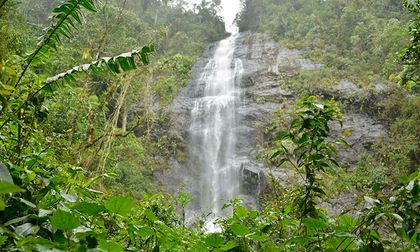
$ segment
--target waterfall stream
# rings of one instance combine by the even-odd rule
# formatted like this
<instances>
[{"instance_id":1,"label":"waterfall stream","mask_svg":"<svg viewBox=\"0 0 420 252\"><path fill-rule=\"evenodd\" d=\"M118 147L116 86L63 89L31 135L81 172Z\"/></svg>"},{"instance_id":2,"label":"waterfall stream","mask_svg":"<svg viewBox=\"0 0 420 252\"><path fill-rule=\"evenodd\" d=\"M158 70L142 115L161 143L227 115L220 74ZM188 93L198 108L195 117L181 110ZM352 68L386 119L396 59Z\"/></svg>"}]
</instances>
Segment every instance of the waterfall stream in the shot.
<instances>
[{"instance_id":1,"label":"waterfall stream","mask_svg":"<svg viewBox=\"0 0 420 252\"><path fill-rule=\"evenodd\" d=\"M220 217L227 213L222 210L223 205L240 194L240 165L237 160L236 153L236 136L235 131L238 120L236 111L240 100L240 88L237 86L243 71L241 60L234 58L235 40L239 35L235 34L219 42L213 56L201 73L201 81L205 85L202 97L196 98L191 114L192 121L189 130L190 139L189 148L189 158L193 169L197 170L198 175L196 189L198 193L196 201L196 208L203 212L209 211Z\"/></svg>"}]
</instances>

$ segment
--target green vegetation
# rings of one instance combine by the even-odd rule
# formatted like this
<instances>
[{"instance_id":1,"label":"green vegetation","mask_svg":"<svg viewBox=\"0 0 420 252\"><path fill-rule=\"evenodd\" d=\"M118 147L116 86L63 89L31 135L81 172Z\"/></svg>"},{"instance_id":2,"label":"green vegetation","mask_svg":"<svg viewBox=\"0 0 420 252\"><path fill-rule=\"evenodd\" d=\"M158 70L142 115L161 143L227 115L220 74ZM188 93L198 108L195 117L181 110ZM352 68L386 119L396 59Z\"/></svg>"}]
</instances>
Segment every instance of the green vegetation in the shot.
<instances>
[{"instance_id":1,"label":"green vegetation","mask_svg":"<svg viewBox=\"0 0 420 252\"><path fill-rule=\"evenodd\" d=\"M298 211L301 215L301 220L305 217L317 217L315 198L325 195L324 191L318 184L317 172L325 172L329 167L338 166L337 161L330 155L337 152L337 150L332 142L326 141L330 130L328 123L342 116L341 115L333 101L323 104L315 103L315 97L310 97L302 100L302 104L303 110L297 112L297 117L292 122L288 131L281 131L276 134L276 148L270 158L273 159L279 156L283 158L275 162L278 167L287 161L299 173L304 173L304 187L296 199L299 207ZM340 140L344 143L346 141Z\"/></svg>"},{"instance_id":2,"label":"green vegetation","mask_svg":"<svg viewBox=\"0 0 420 252\"><path fill-rule=\"evenodd\" d=\"M341 119L337 102L320 100L314 97L304 98L297 103L292 123L287 130L277 129L270 161L279 167L288 163L301 177L296 187L284 188L274 179L269 186L271 193L265 197L260 211L245 209L237 199L224 206L232 209L232 215L216 220L221 229L220 233L206 234L202 226L186 227L185 210L191 196L181 192L172 196L161 194L152 181L153 172L164 169L177 144L165 130L168 115L165 109L188 79L191 66L207 44L225 37L223 25L215 10L218 5L204 2L193 11L186 11L179 2L144 0L109 1L69 0L64 2L29 0L21 4L13 0L0 0L0 9L0 196L0 251L311 251L413 251L419 247L419 207L420 175L417 171L419 146L419 98L414 94L408 97L404 92L393 92L383 105L383 114L376 113L390 124L390 140L375 147L377 156L363 156L355 172L358 176L345 177L343 182L366 192L364 209L357 218L343 214L336 218L330 217L317 205L325 198L327 177L336 175L341 169L333 156L337 151L329 133L330 123ZM391 78L403 70L401 81L411 92L416 93L418 54L418 21L415 17L410 25L411 45L400 27L406 17L400 17L402 7L393 0L386 3L357 1L344 8L348 1L286 1L279 7L275 1L261 0L265 9L260 14L257 1L248 1L241 19L241 27L273 32L281 41L290 43L302 38L302 47L313 46L312 58L318 55L330 73L339 72L338 76L357 76L358 70L364 73L353 80L362 80L373 73ZM314 21L334 23L339 16L341 21L335 27L343 33L329 34L322 24L315 33L303 25ZM393 53L403 47L404 69L391 60ZM404 4L414 13L418 13L419 2L408 1ZM52 11L51 23L45 31L40 29L46 24L46 9ZM372 33L372 44L362 44L368 33ZM407 176L399 177L391 168L402 170ZM349 73L339 65L340 61L350 65ZM378 41L387 41L382 49L375 47ZM356 61L355 53L362 55L363 64ZM363 30L366 23L372 28L369 32ZM324 11L318 14L307 15L310 11ZM326 58L333 60L328 67ZM290 12L291 5L297 12ZM326 80L320 75L319 82ZM247 15L258 18L247 19Z\"/></svg>"},{"instance_id":3,"label":"green vegetation","mask_svg":"<svg viewBox=\"0 0 420 252\"><path fill-rule=\"evenodd\" d=\"M118 173L119 181L126 181L127 174L137 174L129 177L133 192L156 191L152 183L152 172L167 168L165 156L169 155L175 144L169 135L163 134L168 116L165 109L188 79L192 64L208 44L225 36L224 25L214 10L215 5L203 3L197 6L195 12L184 10L181 4L170 4L166 1L106 1L102 3L72 1L58 8L59 1L47 1L29 0L21 4L10 0L1 5L1 19L2 47L0 56L1 76L1 136L7 136L1 147L2 158L9 168L25 159L22 155L32 155L34 151L33 144L39 145L37 152L51 151L54 158L76 166L81 166L97 174L105 171ZM49 14L47 10L53 11L52 23L47 31L41 30L49 23L46 19ZM120 151L129 149L132 154L125 156ZM22 109L22 118L16 118L16 113ZM16 138L20 138L21 146L16 147ZM149 65L149 57L153 57L153 64ZM42 34L41 40L37 42L36 37ZM139 63L147 66L136 68ZM14 152L18 147L19 153Z\"/></svg>"},{"instance_id":4,"label":"green vegetation","mask_svg":"<svg viewBox=\"0 0 420 252\"><path fill-rule=\"evenodd\" d=\"M420 54L419 50L420 44L420 1L412 1L404 0L403 3L404 5L410 12L414 16L409 26L409 33L411 36L411 41L409 45L405 48L401 54L401 59L405 65L403 70L400 75L400 84L413 92L420 93Z\"/></svg>"},{"instance_id":5,"label":"green vegetation","mask_svg":"<svg viewBox=\"0 0 420 252\"><path fill-rule=\"evenodd\" d=\"M281 78L278 82L298 95L318 95L337 98L344 110L369 114L389 127L389 138L379 140L373 147L373 154L364 155L354 173L341 174L344 176L331 191L339 191L345 188L354 188L354 184L366 186L373 181L377 181L380 188L384 189L397 183L399 176L409 174L419 169L420 138L418 122L419 100L417 88L419 84L419 17L419 1L338 1L246 0L244 10L239 19L240 29L269 33L283 46L304 49L306 56L324 65L318 71L296 71L293 75ZM351 81L357 90L342 92L335 90L341 80ZM386 91L378 91L378 87L386 86ZM348 180L348 184L342 182Z\"/></svg>"},{"instance_id":6,"label":"green vegetation","mask_svg":"<svg viewBox=\"0 0 420 252\"><path fill-rule=\"evenodd\" d=\"M239 19L240 29L269 33L277 40L280 46L290 47L305 50L305 56L323 64L321 70L311 71L297 71L291 76L282 77L279 81L281 85L293 91L296 96L317 95L336 98L343 110L369 114L389 127L389 137L377 141L372 147L372 152L363 154L352 173L339 169L329 170L329 174L320 174L320 178L329 178L322 189L330 197L338 196L342 193L356 194L360 197L367 194L380 195L389 193L390 188L397 186L401 176L408 176L419 169L420 138L419 131L419 100L417 88L419 84L419 71L418 21L420 2L416 1L374 1L302 1L246 0L244 10ZM299 195L304 199L310 193L304 194L305 189L295 190L279 187L273 179L269 192L262 197L262 205L271 203L273 195L283 195L285 190L292 190L283 200ZM356 90L344 93L334 90L341 80L347 80L355 84ZM280 139L292 137L287 147L294 146L301 136L284 134ZM286 157L303 162L293 151L299 152L299 148L292 149ZM389 88L384 92L378 91L376 87L380 82ZM276 124L281 125L287 116L281 115ZM283 166L294 169L295 165L286 162ZM274 146L271 139L265 146ZM305 186L310 188L311 183L306 182ZM290 150L279 149L286 153ZM278 193L273 192L277 187Z\"/></svg>"},{"instance_id":7,"label":"green vegetation","mask_svg":"<svg viewBox=\"0 0 420 252\"><path fill-rule=\"evenodd\" d=\"M313 59L324 64L323 71L334 73L334 79L325 82L318 85L333 84L344 77L366 88L380 76L394 80L401 70L401 66L396 60L400 51L410 40L406 30L401 28L406 26L410 16L404 11L400 1L384 1L380 0L368 1L322 1L312 0L308 1L276 0L245 0L245 9L240 18L239 24L241 30L251 30L270 33L279 40L280 44L285 46L311 49L309 56Z\"/></svg>"},{"instance_id":8,"label":"green vegetation","mask_svg":"<svg viewBox=\"0 0 420 252\"><path fill-rule=\"evenodd\" d=\"M222 229L220 233L204 234L202 228L191 229L184 226L185 216L177 214L176 206L183 208L190 199L188 195L181 193L174 198L157 194L152 196L144 195L142 201L128 197L103 194L91 187L102 177L110 177L114 174L105 174L99 177L92 177L86 181L88 173L80 168L58 169L52 174L47 174L38 184L22 183L23 190L8 182L0 182L0 194L15 193L6 197L7 206L3 203L2 219L8 220L2 224L3 233L1 239L3 248L24 251L42 251L54 249L69 251L87 251L94 248L104 251L194 251L329 251L358 250L362 251L391 250L412 251L418 244L418 204L420 188L420 176L418 172L402 179L401 185L396 186L391 195L377 194L375 198L365 196L366 208L358 219L343 214L337 219L330 219L317 207L316 198L325 196L320 186L321 181L315 174L321 171L328 172L337 165L331 154L336 151L326 139L328 135L328 123L338 118L340 114L334 102L319 102L312 96L299 104L289 131L279 131L272 158L278 160L277 165L288 162L294 165L305 177L302 181L302 191L299 187L289 191L279 187L273 188L270 200L266 200L262 211L249 210L239 204L238 200L224 206L232 208L233 215L217 221Z\"/></svg>"},{"instance_id":9,"label":"green vegetation","mask_svg":"<svg viewBox=\"0 0 420 252\"><path fill-rule=\"evenodd\" d=\"M203 3L196 8L196 12L184 10L182 6L158 1L107 1L99 3L90 0L52 1L27 1L21 4L11 0L1 1L0 16L2 38L0 60L0 160L2 179L8 178L8 182L1 182L4 187L0 200L1 250L43 251L51 249L82 251L92 248L114 251L123 248L115 242L126 238L127 233L115 234L122 220L118 216L126 217L136 200L125 197L112 197L112 192L127 188L125 192L141 198L146 193L160 190L152 184L152 172L168 167L165 158L177 144L164 132L166 119L165 108L186 82L193 62L208 44L225 36L224 25L214 10L215 6ZM170 201L159 199L168 205L168 225L176 212ZM46 30L42 30L49 12L45 10L52 10L51 23ZM132 244L133 248L148 243L153 249L156 240ZM150 202L155 201L161 196L152 196ZM166 231L161 239L169 239ZM98 227L106 228L102 235L95 235L103 232ZM159 210L166 211L161 204ZM74 229L83 225L82 230Z\"/></svg>"}]
</instances>

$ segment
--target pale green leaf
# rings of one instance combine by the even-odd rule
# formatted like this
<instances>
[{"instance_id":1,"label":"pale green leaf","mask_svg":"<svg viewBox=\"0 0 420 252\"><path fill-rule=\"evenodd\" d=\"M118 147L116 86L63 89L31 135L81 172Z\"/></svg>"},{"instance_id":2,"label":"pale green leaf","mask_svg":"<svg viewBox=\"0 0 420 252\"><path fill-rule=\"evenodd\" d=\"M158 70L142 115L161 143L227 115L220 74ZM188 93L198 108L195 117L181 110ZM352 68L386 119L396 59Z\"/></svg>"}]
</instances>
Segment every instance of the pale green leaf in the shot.
<instances>
[{"instance_id":1,"label":"pale green leaf","mask_svg":"<svg viewBox=\"0 0 420 252\"><path fill-rule=\"evenodd\" d=\"M238 236L242 237L248 235L250 232L248 228L243 225L239 224L234 224L230 226L230 228L232 232L233 233Z\"/></svg>"},{"instance_id":2,"label":"pale green leaf","mask_svg":"<svg viewBox=\"0 0 420 252\"><path fill-rule=\"evenodd\" d=\"M110 252L119 252L123 251L124 248L123 245L120 244L115 242L104 240L99 240L98 244L98 248L99 248L105 251Z\"/></svg>"},{"instance_id":3,"label":"pale green leaf","mask_svg":"<svg viewBox=\"0 0 420 252\"><path fill-rule=\"evenodd\" d=\"M5 181L0 181L0 194L12 193L23 192L24 190L17 186L12 183Z\"/></svg>"},{"instance_id":4,"label":"pale green leaf","mask_svg":"<svg viewBox=\"0 0 420 252\"><path fill-rule=\"evenodd\" d=\"M117 214L124 216L128 215L128 214L131 210L133 208L132 199L128 197L118 196L110 198L107 202L106 200L105 205L106 209L112 213Z\"/></svg>"},{"instance_id":5,"label":"pale green leaf","mask_svg":"<svg viewBox=\"0 0 420 252\"><path fill-rule=\"evenodd\" d=\"M228 242L220 247L220 248L222 251L226 251L230 250L239 246L239 245L236 241L232 240Z\"/></svg>"}]
</instances>

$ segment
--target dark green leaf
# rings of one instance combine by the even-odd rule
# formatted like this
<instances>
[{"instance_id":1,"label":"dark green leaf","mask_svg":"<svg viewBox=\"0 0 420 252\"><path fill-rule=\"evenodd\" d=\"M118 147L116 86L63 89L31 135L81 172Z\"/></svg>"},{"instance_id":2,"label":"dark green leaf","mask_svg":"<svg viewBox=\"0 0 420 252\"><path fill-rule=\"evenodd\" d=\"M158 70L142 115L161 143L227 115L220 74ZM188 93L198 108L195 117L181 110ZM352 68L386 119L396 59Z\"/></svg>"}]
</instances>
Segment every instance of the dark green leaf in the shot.
<instances>
[{"instance_id":1,"label":"dark green leaf","mask_svg":"<svg viewBox=\"0 0 420 252\"><path fill-rule=\"evenodd\" d=\"M44 92L49 93L53 93L53 90L51 85L50 84L46 84L42 89Z\"/></svg>"},{"instance_id":2,"label":"dark green leaf","mask_svg":"<svg viewBox=\"0 0 420 252\"><path fill-rule=\"evenodd\" d=\"M326 194L321 188L315 186L311 188L312 190L319 193L323 195L327 195Z\"/></svg>"},{"instance_id":3,"label":"dark green leaf","mask_svg":"<svg viewBox=\"0 0 420 252\"><path fill-rule=\"evenodd\" d=\"M80 5L81 5L87 9L88 10L92 12L96 12L96 9L94 4L92 0L82 0L80 1Z\"/></svg>"},{"instance_id":4,"label":"dark green leaf","mask_svg":"<svg viewBox=\"0 0 420 252\"><path fill-rule=\"evenodd\" d=\"M82 213L90 215L95 216L101 212L105 211L107 209L102 205L97 203L93 203L83 202L74 207L76 210Z\"/></svg>"},{"instance_id":5,"label":"dark green leaf","mask_svg":"<svg viewBox=\"0 0 420 252\"><path fill-rule=\"evenodd\" d=\"M140 53L139 51L134 51L130 52L126 52L114 57L104 57L97 61L91 62L90 64L86 64L74 67L72 69L49 78L45 81L46 85L57 81L63 79L69 82L75 81L75 74L89 71L98 72L103 69L107 67L111 71L115 73L119 73L122 71L128 71L136 68L134 57L134 55L139 55L142 61L145 65L149 64L148 55L144 53Z\"/></svg>"},{"instance_id":6,"label":"dark green leaf","mask_svg":"<svg viewBox=\"0 0 420 252\"><path fill-rule=\"evenodd\" d=\"M148 65L149 64L149 60L147 56L147 54L141 53L140 56L141 60L144 65Z\"/></svg>"},{"instance_id":7,"label":"dark green leaf","mask_svg":"<svg viewBox=\"0 0 420 252\"><path fill-rule=\"evenodd\" d=\"M51 224L54 228L59 229L65 231L71 230L79 226L80 224L79 220L71 213L60 210L58 210L52 215L54 216L50 217Z\"/></svg>"},{"instance_id":8,"label":"dark green leaf","mask_svg":"<svg viewBox=\"0 0 420 252\"><path fill-rule=\"evenodd\" d=\"M279 167L280 166L287 161L289 161L289 159L288 158L284 158L280 160L275 164Z\"/></svg>"},{"instance_id":9,"label":"dark green leaf","mask_svg":"<svg viewBox=\"0 0 420 252\"><path fill-rule=\"evenodd\" d=\"M286 131L280 131L282 132L278 132L276 136L276 140L282 140L286 139L290 137L290 133Z\"/></svg>"},{"instance_id":10,"label":"dark green leaf","mask_svg":"<svg viewBox=\"0 0 420 252\"><path fill-rule=\"evenodd\" d=\"M274 159L275 158L280 154L281 154L281 151L279 150L274 150L270 156L270 159Z\"/></svg>"}]
</instances>

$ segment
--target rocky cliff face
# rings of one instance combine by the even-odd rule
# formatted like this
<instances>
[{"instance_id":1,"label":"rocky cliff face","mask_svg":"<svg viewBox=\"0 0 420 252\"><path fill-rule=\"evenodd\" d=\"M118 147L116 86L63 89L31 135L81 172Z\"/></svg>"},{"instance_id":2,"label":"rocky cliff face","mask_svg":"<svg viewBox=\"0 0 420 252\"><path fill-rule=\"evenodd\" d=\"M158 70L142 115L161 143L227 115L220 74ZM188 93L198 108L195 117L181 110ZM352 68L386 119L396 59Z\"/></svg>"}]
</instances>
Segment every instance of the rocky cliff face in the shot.
<instances>
[{"instance_id":1,"label":"rocky cliff face","mask_svg":"<svg viewBox=\"0 0 420 252\"><path fill-rule=\"evenodd\" d=\"M264 185L264 178L270 171L286 184L292 180L293 172L286 169L270 169L263 160L257 159L258 153L267 140L264 131L276 116L274 112L280 108L286 112L293 108L295 94L281 85L281 79L294 74L302 70L316 71L323 66L303 57L304 51L285 48L277 43L267 35L256 33L243 33L237 38L234 59L240 59L243 65L243 76L238 82L241 88L241 100L237 112L240 123L237 130L237 150L240 155L248 157L247 161L241 164L244 198L258 194ZM194 66L190 80L187 86L183 88L171 106L172 122L171 131L180 144L179 155L175 155L171 161L172 168L156 176L157 180L170 192L177 190L181 184L191 185L195 175L194 167L188 167L185 156L189 139L188 130L191 120L190 116L193 105L193 99L203 94L204 84L200 78L202 70L213 55L216 44L211 44L201 58ZM344 121L343 129L349 129L351 133L347 140L352 147L348 150L340 152L340 160L351 169L356 163L361 153L370 151L370 147L378 137L386 135L386 128L368 114L349 111ZM335 96L339 99L360 92L356 85L343 79L334 89L325 93L329 96ZM194 189L190 188L190 192L194 195Z\"/></svg>"}]
</instances>

